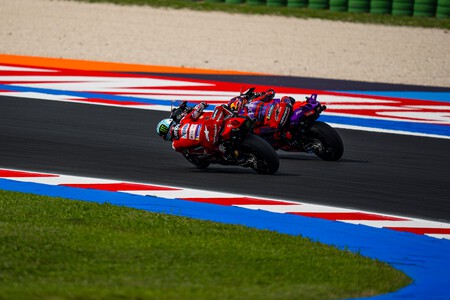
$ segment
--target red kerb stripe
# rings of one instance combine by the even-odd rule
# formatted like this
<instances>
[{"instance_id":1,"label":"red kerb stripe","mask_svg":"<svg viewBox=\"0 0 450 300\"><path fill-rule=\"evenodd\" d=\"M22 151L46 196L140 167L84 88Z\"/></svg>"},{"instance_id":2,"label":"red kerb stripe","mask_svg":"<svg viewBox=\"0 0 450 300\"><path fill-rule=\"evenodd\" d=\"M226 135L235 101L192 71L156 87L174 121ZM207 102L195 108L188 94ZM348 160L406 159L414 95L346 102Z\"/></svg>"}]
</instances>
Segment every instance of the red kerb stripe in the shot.
<instances>
[{"instance_id":1,"label":"red kerb stripe","mask_svg":"<svg viewBox=\"0 0 450 300\"><path fill-rule=\"evenodd\" d=\"M171 191L180 189L145 184L123 183L101 183L99 184L60 184L63 186L80 188L91 189L110 191L129 191L150 190L154 191L159 190Z\"/></svg>"},{"instance_id":2,"label":"red kerb stripe","mask_svg":"<svg viewBox=\"0 0 450 300\"><path fill-rule=\"evenodd\" d=\"M228 206L235 205L299 205L298 203L294 203L274 200L268 200L255 198L243 197L238 197L234 198L181 198L184 200L196 202L208 203Z\"/></svg>"},{"instance_id":3,"label":"red kerb stripe","mask_svg":"<svg viewBox=\"0 0 450 300\"><path fill-rule=\"evenodd\" d=\"M382 221L404 221L408 219L393 217L367 213L359 212L291 212L287 213L297 215L318 218L330 220L344 220L351 221L349 220Z\"/></svg>"},{"instance_id":4,"label":"red kerb stripe","mask_svg":"<svg viewBox=\"0 0 450 300\"><path fill-rule=\"evenodd\" d=\"M4 177L2 178L9 177L60 177L57 175L46 174L40 173L36 173L20 171L16 171L10 170L0 169L0 177Z\"/></svg>"}]
</instances>

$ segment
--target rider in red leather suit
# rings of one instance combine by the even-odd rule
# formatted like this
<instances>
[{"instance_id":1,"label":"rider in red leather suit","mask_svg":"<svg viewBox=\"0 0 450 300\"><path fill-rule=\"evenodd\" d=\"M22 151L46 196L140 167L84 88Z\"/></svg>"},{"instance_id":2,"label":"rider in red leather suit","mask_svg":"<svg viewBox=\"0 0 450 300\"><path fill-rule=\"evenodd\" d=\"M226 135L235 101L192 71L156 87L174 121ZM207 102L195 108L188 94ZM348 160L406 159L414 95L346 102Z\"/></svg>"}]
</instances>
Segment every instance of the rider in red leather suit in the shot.
<instances>
[{"instance_id":1,"label":"rider in red leather suit","mask_svg":"<svg viewBox=\"0 0 450 300\"><path fill-rule=\"evenodd\" d=\"M203 114L203 110L207 107L207 104L202 102L194 107L195 108L191 111L180 120L178 124L172 120L167 132L168 133L163 134L157 128L157 132L166 140L172 141L172 147L178 152L182 152L194 150L200 150L202 147L206 152L219 151L218 146L219 133L223 125L223 119L232 113L222 106L217 106L212 115L207 117Z\"/></svg>"},{"instance_id":2,"label":"rider in red leather suit","mask_svg":"<svg viewBox=\"0 0 450 300\"><path fill-rule=\"evenodd\" d=\"M295 99L291 97L285 96L280 99L274 99L275 91L270 89L265 92L257 93L255 98L248 99L247 97L242 95L231 99L228 103L228 105L232 111L238 111L239 115L247 116L255 121L254 128L255 134L266 134L273 133L275 138L279 138L279 129L283 127L289 119Z\"/></svg>"}]
</instances>

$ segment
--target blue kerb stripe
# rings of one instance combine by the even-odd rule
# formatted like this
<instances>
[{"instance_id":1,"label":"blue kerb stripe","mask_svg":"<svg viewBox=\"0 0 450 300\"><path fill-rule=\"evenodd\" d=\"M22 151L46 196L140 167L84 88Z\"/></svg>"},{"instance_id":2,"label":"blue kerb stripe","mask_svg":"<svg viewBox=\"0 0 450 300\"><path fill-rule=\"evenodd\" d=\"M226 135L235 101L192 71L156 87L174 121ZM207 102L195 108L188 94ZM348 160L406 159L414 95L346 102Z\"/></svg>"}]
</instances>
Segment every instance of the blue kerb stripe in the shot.
<instances>
[{"instance_id":1,"label":"blue kerb stripe","mask_svg":"<svg viewBox=\"0 0 450 300\"><path fill-rule=\"evenodd\" d=\"M411 99L422 100L434 101L443 102L450 102L450 92L428 92L414 91L410 92L404 91L364 91L354 90L352 91L333 91L331 92L345 93L365 95L374 96L388 97L397 98Z\"/></svg>"},{"instance_id":2,"label":"blue kerb stripe","mask_svg":"<svg viewBox=\"0 0 450 300\"><path fill-rule=\"evenodd\" d=\"M340 116L331 116L326 114L321 115L319 120L326 122L332 123L349 125L358 126L391 130L403 131L415 133L432 134L440 135L445 136L450 136L450 126L446 125L431 124L419 123L400 121L395 121L375 119L365 118L359 118Z\"/></svg>"},{"instance_id":3,"label":"blue kerb stripe","mask_svg":"<svg viewBox=\"0 0 450 300\"><path fill-rule=\"evenodd\" d=\"M415 281L411 285L394 293L369 298L386 300L393 299L447 299L450 292L450 260L448 256L450 252L450 241L431 238L424 236L344 223L277 213L233 207L160 198L149 196L143 196L121 193L56 186L0 179L0 189L85 201L101 203L107 203L155 212L188 217L230 224L242 225L259 229L265 229L292 235L301 235L312 240L356 252L366 256L386 262L409 275Z\"/></svg>"}]
</instances>

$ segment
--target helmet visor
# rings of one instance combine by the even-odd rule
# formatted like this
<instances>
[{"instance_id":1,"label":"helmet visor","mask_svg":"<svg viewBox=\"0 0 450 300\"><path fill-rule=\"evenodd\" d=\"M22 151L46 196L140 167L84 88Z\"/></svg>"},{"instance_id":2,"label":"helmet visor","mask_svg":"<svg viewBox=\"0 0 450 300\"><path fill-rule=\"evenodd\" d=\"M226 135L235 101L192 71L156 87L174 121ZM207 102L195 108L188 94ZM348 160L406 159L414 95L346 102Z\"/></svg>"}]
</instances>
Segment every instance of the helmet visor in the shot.
<instances>
[{"instance_id":1,"label":"helmet visor","mask_svg":"<svg viewBox=\"0 0 450 300\"><path fill-rule=\"evenodd\" d=\"M171 128L172 130L172 124L169 128L169 129L168 133L163 136L166 141L171 141L172 139L172 132Z\"/></svg>"},{"instance_id":2,"label":"helmet visor","mask_svg":"<svg viewBox=\"0 0 450 300\"><path fill-rule=\"evenodd\" d=\"M173 133L174 127L176 123L175 121L171 121L171 122L168 127L167 133L163 136L166 141L171 141L173 138Z\"/></svg>"}]
</instances>

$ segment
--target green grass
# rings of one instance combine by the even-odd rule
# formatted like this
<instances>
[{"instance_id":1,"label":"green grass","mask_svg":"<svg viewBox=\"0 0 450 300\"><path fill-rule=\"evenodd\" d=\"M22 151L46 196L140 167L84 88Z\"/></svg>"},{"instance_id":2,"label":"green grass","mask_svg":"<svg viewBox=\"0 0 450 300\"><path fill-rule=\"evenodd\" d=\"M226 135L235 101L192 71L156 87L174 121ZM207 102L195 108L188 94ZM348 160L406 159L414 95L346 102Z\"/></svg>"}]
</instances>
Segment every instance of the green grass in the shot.
<instances>
[{"instance_id":1,"label":"green grass","mask_svg":"<svg viewBox=\"0 0 450 300\"><path fill-rule=\"evenodd\" d=\"M204 11L220 11L232 13L251 14L277 15L301 18L315 18L340 21L391 25L402 26L420 27L435 28L450 29L450 18L443 19L439 18L383 15L364 13L332 12L326 10L322 10L302 8L274 7L262 6L253 6L242 4L211 3L204 1L176 0L77 0L75 1L112 3L126 5L147 5L155 7L167 7L179 9L183 8Z\"/></svg>"},{"instance_id":2,"label":"green grass","mask_svg":"<svg viewBox=\"0 0 450 300\"><path fill-rule=\"evenodd\" d=\"M4 191L0 191L0 299L221 299L334 299L367 296L394 291L410 283L410 279L404 274L383 263L299 237L280 234L273 232L148 212L105 204L99 204Z\"/></svg>"}]
</instances>

